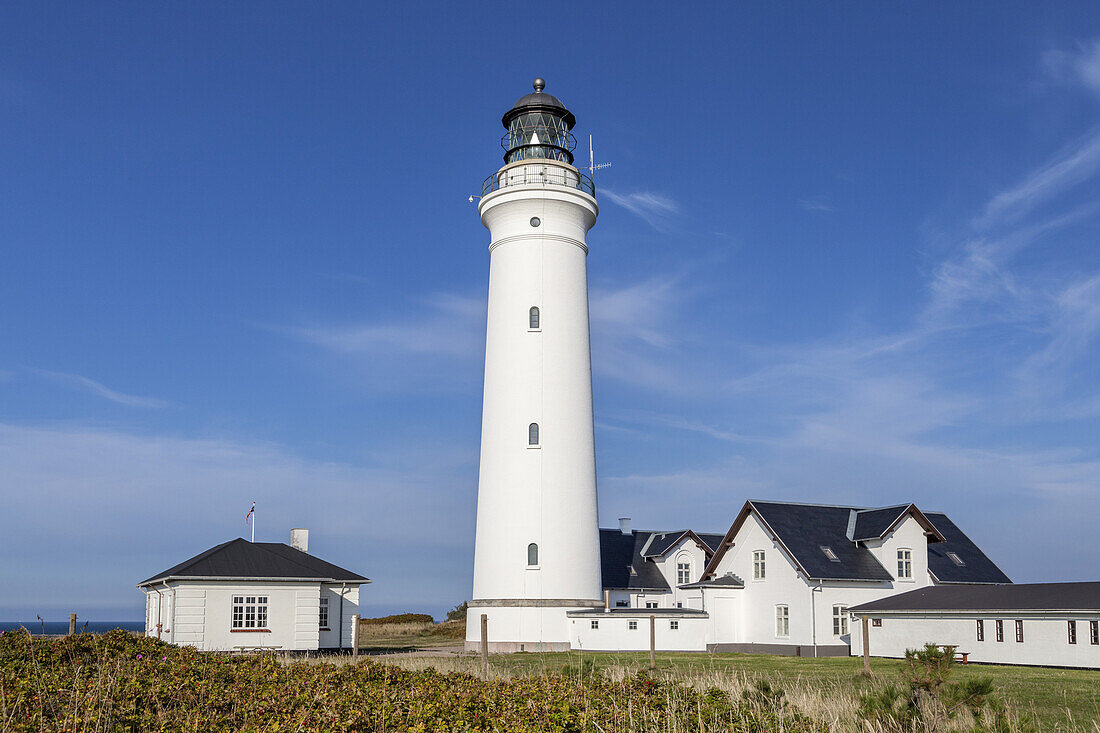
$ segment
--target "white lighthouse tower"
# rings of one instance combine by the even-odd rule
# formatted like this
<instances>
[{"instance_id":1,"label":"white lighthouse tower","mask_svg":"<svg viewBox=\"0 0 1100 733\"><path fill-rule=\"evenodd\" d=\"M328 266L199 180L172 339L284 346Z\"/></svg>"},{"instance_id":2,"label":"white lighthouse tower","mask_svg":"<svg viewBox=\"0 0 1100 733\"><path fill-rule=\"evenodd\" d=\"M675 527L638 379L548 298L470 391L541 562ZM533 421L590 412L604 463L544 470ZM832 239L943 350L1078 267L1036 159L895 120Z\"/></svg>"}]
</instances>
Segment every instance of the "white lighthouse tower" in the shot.
<instances>
[{"instance_id":1,"label":"white lighthouse tower","mask_svg":"<svg viewBox=\"0 0 1100 733\"><path fill-rule=\"evenodd\" d=\"M586 262L586 235L599 215L592 181L572 166L574 116L557 98L544 92L545 81L535 78L534 92L521 98L503 117L504 166L485 180L478 213L490 233L490 269L482 431L472 600L468 611L467 648L479 644L481 615L487 615L490 649L501 651L568 649L567 610L601 605L601 590Z\"/></svg>"}]
</instances>

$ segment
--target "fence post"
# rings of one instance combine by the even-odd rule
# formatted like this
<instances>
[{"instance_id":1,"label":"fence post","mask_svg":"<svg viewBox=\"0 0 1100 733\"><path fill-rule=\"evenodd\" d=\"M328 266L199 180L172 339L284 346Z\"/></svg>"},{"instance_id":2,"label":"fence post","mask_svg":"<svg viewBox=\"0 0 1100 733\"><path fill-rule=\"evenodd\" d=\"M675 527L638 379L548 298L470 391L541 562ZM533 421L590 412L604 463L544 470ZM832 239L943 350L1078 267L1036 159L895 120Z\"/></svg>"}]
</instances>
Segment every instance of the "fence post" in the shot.
<instances>
[{"instance_id":1,"label":"fence post","mask_svg":"<svg viewBox=\"0 0 1100 733\"><path fill-rule=\"evenodd\" d=\"M868 616L864 615L861 619L863 650L863 674L869 677L871 673L869 659L869 621Z\"/></svg>"},{"instance_id":2,"label":"fence post","mask_svg":"<svg viewBox=\"0 0 1100 733\"><path fill-rule=\"evenodd\" d=\"M75 634L76 630L76 624L77 614L71 612L69 622L69 628L68 635L70 636Z\"/></svg>"},{"instance_id":3,"label":"fence post","mask_svg":"<svg viewBox=\"0 0 1100 733\"><path fill-rule=\"evenodd\" d=\"M488 614L482 613L482 679L488 679Z\"/></svg>"},{"instance_id":4,"label":"fence post","mask_svg":"<svg viewBox=\"0 0 1100 733\"><path fill-rule=\"evenodd\" d=\"M655 659L655 615L650 615L650 668L654 670L656 666Z\"/></svg>"},{"instance_id":5,"label":"fence post","mask_svg":"<svg viewBox=\"0 0 1100 733\"><path fill-rule=\"evenodd\" d=\"M352 649L353 663L358 663L360 640L360 614L352 614L352 624L353 624L351 637L352 639Z\"/></svg>"}]
</instances>

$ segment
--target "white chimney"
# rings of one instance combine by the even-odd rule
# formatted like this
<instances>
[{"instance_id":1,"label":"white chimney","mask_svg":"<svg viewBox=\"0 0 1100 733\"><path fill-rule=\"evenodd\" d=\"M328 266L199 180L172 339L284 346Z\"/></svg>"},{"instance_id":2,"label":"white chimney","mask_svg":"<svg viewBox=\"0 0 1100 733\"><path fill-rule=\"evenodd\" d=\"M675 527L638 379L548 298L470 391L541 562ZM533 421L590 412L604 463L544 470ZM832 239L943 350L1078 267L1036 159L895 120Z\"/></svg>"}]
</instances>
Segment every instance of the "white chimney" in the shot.
<instances>
[{"instance_id":1,"label":"white chimney","mask_svg":"<svg viewBox=\"0 0 1100 733\"><path fill-rule=\"evenodd\" d=\"M291 539L290 546L303 552L308 552L308 543L309 529L295 528L291 530Z\"/></svg>"},{"instance_id":2,"label":"white chimney","mask_svg":"<svg viewBox=\"0 0 1100 733\"><path fill-rule=\"evenodd\" d=\"M631 521L631 517L621 517L618 519L620 532L625 535L629 535L632 534L631 526L630 525Z\"/></svg>"}]
</instances>

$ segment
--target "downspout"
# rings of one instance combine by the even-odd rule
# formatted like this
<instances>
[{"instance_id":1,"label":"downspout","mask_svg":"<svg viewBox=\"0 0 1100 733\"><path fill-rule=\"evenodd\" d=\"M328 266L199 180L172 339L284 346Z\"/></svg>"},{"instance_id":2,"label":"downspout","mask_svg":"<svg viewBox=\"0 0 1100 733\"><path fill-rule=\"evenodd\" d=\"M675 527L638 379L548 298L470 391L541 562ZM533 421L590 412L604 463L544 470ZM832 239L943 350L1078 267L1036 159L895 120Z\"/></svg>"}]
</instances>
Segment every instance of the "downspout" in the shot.
<instances>
[{"instance_id":1,"label":"downspout","mask_svg":"<svg viewBox=\"0 0 1100 733\"><path fill-rule=\"evenodd\" d=\"M172 596L173 603L172 604L172 619L169 619L170 627L167 631L169 633L173 633L174 625L175 606L174 599L174 593ZM162 581L165 586L165 591L171 590L170 586L168 585L167 581ZM170 643L174 643L174 640L169 642Z\"/></svg>"},{"instance_id":2,"label":"downspout","mask_svg":"<svg viewBox=\"0 0 1100 733\"><path fill-rule=\"evenodd\" d=\"M816 614L815 593L822 590L820 583L816 586L811 587L811 605L812 627L812 639L814 652L813 656L816 658L818 655L816 635Z\"/></svg>"},{"instance_id":3,"label":"downspout","mask_svg":"<svg viewBox=\"0 0 1100 733\"><path fill-rule=\"evenodd\" d=\"M343 649L342 639L343 641L343 621L344 599L344 595L346 587L346 584L342 583L340 592L339 615L338 649Z\"/></svg>"}]
</instances>

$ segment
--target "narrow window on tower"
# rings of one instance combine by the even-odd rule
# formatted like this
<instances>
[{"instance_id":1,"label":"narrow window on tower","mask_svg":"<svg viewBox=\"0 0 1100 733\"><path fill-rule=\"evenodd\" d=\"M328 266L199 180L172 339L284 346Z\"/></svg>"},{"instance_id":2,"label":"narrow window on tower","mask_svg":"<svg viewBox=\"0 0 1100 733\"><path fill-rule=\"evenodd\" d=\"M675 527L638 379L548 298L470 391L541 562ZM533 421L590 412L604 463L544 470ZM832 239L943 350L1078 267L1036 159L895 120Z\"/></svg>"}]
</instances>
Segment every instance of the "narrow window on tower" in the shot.
<instances>
[{"instance_id":1,"label":"narrow window on tower","mask_svg":"<svg viewBox=\"0 0 1100 733\"><path fill-rule=\"evenodd\" d=\"M529 330L536 330L540 329L540 311L538 307L534 306L529 309Z\"/></svg>"},{"instance_id":2,"label":"narrow window on tower","mask_svg":"<svg viewBox=\"0 0 1100 733\"><path fill-rule=\"evenodd\" d=\"M539 426L536 422L529 425L529 432L528 436L529 446L538 446L540 438L539 435Z\"/></svg>"},{"instance_id":3,"label":"narrow window on tower","mask_svg":"<svg viewBox=\"0 0 1100 733\"><path fill-rule=\"evenodd\" d=\"M527 550L527 563L529 567L533 567L538 566L539 562L538 555L538 545L535 543L529 543Z\"/></svg>"}]
</instances>

